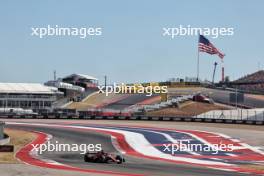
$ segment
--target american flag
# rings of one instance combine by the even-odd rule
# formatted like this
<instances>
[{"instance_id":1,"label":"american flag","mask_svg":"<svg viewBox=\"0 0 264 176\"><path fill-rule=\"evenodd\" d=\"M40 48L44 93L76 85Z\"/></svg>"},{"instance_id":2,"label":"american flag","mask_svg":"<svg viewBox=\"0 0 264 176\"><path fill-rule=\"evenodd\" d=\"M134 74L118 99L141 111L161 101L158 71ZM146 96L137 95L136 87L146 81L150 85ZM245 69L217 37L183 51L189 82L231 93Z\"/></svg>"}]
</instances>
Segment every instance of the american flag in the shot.
<instances>
[{"instance_id":1,"label":"american flag","mask_svg":"<svg viewBox=\"0 0 264 176\"><path fill-rule=\"evenodd\" d=\"M216 54L222 59L224 58L225 54L221 53L209 40L202 35L200 35L199 40L198 49L199 47L199 52L205 52L212 55Z\"/></svg>"}]
</instances>

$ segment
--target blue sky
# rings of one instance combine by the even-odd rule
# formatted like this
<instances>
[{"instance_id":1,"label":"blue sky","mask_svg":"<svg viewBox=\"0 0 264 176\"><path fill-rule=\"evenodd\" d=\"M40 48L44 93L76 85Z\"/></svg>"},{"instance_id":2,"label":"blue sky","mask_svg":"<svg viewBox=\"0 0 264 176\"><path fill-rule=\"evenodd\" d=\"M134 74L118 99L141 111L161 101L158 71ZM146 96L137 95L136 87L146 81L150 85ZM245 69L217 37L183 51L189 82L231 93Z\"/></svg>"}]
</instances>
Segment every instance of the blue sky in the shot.
<instances>
[{"instance_id":1,"label":"blue sky","mask_svg":"<svg viewBox=\"0 0 264 176\"><path fill-rule=\"evenodd\" d=\"M162 36L162 27L176 27L180 25L190 25L194 27L234 27L234 35L221 37L214 39L208 35L208 39L226 54L225 61L226 74L234 79L249 73L255 72L259 67L264 69L264 56L263 47L264 35L263 31L264 27L264 1L258 0L249 1L229 0L216 1L212 0L188 0L184 1L168 0L139 0L127 1L117 0L107 1L100 0L94 1L86 0L66 1L58 0L36 1L32 0L18 1L0 1L0 56L1 60L0 69L0 82L44 82L53 78L53 70L57 69L58 78L73 73L81 73L91 75L103 80L103 75L108 75L110 82L131 82L154 81L164 81L172 77L196 76L197 44L197 36L183 36L172 39ZM31 27L45 27L49 25L58 25L64 27L87 27L94 26L103 28L103 36L84 39L74 37L52 37L41 39L31 36ZM201 61L201 78L211 80L214 62L219 61L219 57L201 53L200 57ZM220 67L217 67L216 78L220 80Z\"/></svg>"}]
</instances>

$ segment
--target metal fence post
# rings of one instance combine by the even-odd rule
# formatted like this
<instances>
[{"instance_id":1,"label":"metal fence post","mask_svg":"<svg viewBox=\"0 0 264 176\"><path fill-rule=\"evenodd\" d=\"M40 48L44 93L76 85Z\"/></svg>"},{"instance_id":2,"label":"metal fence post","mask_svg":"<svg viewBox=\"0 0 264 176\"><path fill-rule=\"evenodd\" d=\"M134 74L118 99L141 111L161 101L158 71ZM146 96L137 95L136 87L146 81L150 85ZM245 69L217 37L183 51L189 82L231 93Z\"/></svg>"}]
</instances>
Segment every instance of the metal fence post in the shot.
<instances>
[{"instance_id":1,"label":"metal fence post","mask_svg":"<svg viewBox=\"0 0 264 176\"><path fill-rule=\"evenodd\" d=\"M0 121L0 140L4 138L4 127L5 123Z\"/></svg>"},{"instance_id":2,"label":"metal fence post","mask_svg":"<svg viewBox=\"0 0 264 176\"><path fill-rule=\"evenodd\" d=\"M241 120L242 118L243 114L242 116L243 110L241 108Z\"/></svg>"},{"instance_id":3,"label":"metal fence post","mask_svg":"<svg viewBox=\"0 0 264 176\"><path fill-rule=\"evenodd\" d=\"M248 114L249 114L247 109L247 121L248 119Z\"/></svg>"}]
</instances>

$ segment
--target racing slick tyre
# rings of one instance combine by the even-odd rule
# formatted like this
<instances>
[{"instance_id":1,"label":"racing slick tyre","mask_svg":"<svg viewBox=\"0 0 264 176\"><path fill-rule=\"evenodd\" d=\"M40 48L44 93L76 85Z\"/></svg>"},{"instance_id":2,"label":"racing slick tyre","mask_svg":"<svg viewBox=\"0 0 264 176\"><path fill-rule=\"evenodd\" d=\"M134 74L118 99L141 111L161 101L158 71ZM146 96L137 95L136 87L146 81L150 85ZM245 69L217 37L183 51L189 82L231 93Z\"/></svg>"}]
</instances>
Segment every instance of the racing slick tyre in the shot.
<instances>
[{"instance_id":1,"label":"racing slick tyre","mask_svg":"<svg viewBox=\"0 0 264 176\"><path fill-rule=\"evenodd\" d=\"M91 161L90 160L90 158L89 157L85 155L84 157L84 161L87 162Z\"/></svg>"},{"instance_id":2,"label":"racing slick tyre","mask_svg":"<svg viewBox=\"0 0 264 176\"><path fill-rule=\"evenodd\" d=\"M124 158L123 158L119 155L117 155L115 159L118 161L117 164L122 164L124 162Z\"/></svg>"}]
</instances>

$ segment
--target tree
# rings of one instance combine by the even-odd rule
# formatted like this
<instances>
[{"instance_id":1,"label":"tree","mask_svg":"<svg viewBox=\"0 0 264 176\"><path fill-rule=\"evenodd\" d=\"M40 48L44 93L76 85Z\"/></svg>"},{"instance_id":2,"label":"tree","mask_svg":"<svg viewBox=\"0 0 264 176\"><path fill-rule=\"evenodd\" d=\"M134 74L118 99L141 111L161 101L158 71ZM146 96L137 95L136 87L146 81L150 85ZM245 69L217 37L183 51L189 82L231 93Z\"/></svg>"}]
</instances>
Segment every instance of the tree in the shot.
<instances>
[{"instance_id":1,"label":"tree","mask_svg":"<svg viewBox=\"0 0 264 176\"><path fill-rule=\"evenodd\" d=\"M229 76L225 76L224 82L227 83L231 82L230 81L230 77Z\"/></svg>"}]
</instances>

